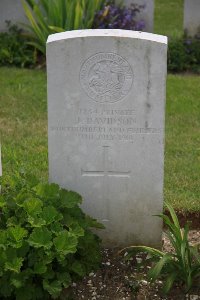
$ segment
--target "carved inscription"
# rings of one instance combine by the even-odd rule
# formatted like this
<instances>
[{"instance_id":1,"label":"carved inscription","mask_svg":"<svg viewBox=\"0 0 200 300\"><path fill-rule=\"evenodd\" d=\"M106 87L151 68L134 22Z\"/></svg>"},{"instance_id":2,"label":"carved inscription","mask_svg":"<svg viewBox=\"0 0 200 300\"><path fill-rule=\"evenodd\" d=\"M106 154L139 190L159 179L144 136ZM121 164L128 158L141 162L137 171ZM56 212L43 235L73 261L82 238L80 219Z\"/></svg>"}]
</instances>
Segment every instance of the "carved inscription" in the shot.
<instances>
[{"instance_id":1,"label":"carved inscription","mask_svg":"<svg viewBox=\"0 0 200 300\"><path fill-rule=\"evenodd\" d=\"M118 101L124 98L129 92L131 88L133 81L133 72L130 65L125 59L118 55L114 53L99 53L87 59L83 64L80 71L80 82L84 90L88 96L97 102L102 103L113 103Z\"/></svg>"},{"instance_id":2,"label":"carved inscription","mask_svg":"<svg viewBox=\"0 0 200 300\"><path fill-rule=\"evenodd\" d=\"M141 134L159 134L163 131L159 128L145 128L137 127L136 123L137 121L136 115L136 111L133 109L116 110L110 109L96 109L80 108L78 112L72 125L64 125L60 124L56 126L51 126L50 129L53 133L57 134L61 134L67 137L73 135L85 140L119 141L126 142L133 141L136 135Z\"/></svg>"}]
</instances>

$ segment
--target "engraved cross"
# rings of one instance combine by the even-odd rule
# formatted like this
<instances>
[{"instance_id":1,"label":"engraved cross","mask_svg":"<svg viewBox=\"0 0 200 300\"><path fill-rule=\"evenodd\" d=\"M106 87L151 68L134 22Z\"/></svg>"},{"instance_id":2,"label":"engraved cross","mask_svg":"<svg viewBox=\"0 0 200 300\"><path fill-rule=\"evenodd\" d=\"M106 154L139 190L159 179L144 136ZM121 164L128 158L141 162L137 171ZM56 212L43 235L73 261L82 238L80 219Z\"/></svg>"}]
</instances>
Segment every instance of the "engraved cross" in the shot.
<instances>
[{"instance_id":1,"label":"engraved cross","mask_svg":"<svg viewBox=\"0 0 200 300\"><path fill-rule=\"evenodd\" d=\"M109 170L108 165L108 150L109 146L103 146L103 166L102 170L92 171L86 171L82 169L81 170L81 175L84 176L89 176L96 177L94 176L101 177L122 177L129 178L130 176L130 171L113 171Z\"/></svg>"},{"instance_id":2,"label":"engraved cross","mask_svg":"<svg viewBox=\"0 0 200 300\"><path fill-rule=\"evenodd\" d=\"M109 222L110 210L111 212L109 197L108 199L109 189L108 178L110 177L125 178L129 178L131 172L129 171L117 171L109 170L108 165L109 165L108 158L108 154L109 146L103 146L103 165L102 170L90 171L88 171L81 169L81 174L82 176L95 177L103 177L103 186L102 195L105 202L104 206L106 207L106 215L103 217L105 218L100 221L104 222Z\"/></svg>"}]
</instances>

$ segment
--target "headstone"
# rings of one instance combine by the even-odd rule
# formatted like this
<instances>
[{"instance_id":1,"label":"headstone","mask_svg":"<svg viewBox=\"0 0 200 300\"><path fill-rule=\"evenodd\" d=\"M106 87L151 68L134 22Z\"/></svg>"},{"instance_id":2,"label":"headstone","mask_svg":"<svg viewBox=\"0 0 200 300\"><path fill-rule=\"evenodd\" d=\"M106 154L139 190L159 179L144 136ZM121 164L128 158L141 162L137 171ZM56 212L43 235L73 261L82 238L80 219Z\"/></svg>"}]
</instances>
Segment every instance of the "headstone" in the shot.
<instances>
[{"instance_id":1,"label":"headstone","mask_svg":"<svg viewBox=\"0 0 200 300\"><path fill-rule=\"evenodd\" d=\"M124 0L124 4L129 7L132 3L135 4L139 5L144 6L144 7L136 17L136 20L143 20L145 24L145 27L143 31L149 32L153 32L154 20L154 0ZM119 1L121 0L117 0Z\"/></svg>"},{"instance_id":2,"label":"headstone","mask_svg":"<svg viewBox=\"0 0 200 300\"><path fill-rule=\"evenodd\" d=\"M25 23L26 22L27 24L27 21L23 8L21 1L22 0L0 0L0 31L6 31L7 29L6 21L11 21L12 24L18 24L20 28L19 22Z\"/></svg>"},{"instance_id":3,"label":"headstone","mask_svg":"<svg viewBox=\"0 0 200 300\"><path fill-rule=\"evenodd\" d=\"M106 246L111 247L125 246L133 244L143 244L160 247L161 241L162 221L153 215L162 213L163 201L164 121L167 39L163 36L123 30L80 30L50 35L47 43L48 101L49 180L65 188L76 191L83 196L84 201L82 206L85 212L97 219L105 225L106 229L100 233Z\"/></svg>"},{"instance_id":4,"label":"headstone","mask_svg":"<svg viewBox=\"0 0 200 300\"><path fill-rule=\"evenodd\" d=\"M194 36L199 33L200 35L200 0L185 0L184 5L184 30L186 31L189 36Z\"/></svg>"}]
</instances>

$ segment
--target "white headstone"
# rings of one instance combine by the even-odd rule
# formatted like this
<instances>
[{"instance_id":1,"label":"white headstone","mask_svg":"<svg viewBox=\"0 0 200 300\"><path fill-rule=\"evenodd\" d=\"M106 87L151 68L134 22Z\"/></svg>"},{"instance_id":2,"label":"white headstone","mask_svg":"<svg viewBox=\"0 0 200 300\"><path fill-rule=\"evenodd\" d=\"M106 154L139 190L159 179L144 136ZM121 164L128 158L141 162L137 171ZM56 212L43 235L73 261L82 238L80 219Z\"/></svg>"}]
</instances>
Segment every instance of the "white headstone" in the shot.
<instances>
[{"instance_id":1,"label":"white headstone","mask_svg":"<svg viewBox=\"0 0 200 300\"><path fill-rule=\"evenodd\" d=\"M3 31L7 30L6 21L11 21L13 25L14 24L18 24L20 28L19 22L27 23L27 21L23 8L21 1L22 0L0 0L0 31Z\"/></svg>"},{"instance_id":2,"label":"white headstone","mask_svg":"<svg viewBox=\"0 0 200 300\"><path fill-rule=\"evenodd\" d=\"M143 6L145 6L144 7L136 17L136 20L143 20L145 23L145 27L143 31L152 32L153 32L154 20L154 0L124 0L124 4L127 6L130 6L133 2L133 4L137 4ZM119 1L121 0L117 0Z\"/></svg>"},{"instance_id":3,"label":"white headstone","mask_svg":"<svg viewBox=\"0 0 200 300\"><path fill-rule=\"evenodd\" d=\"M185 0L184 5L184 28L189 36L194 36L198 33L200 33L200 0Z\"/></svg>"},{"instance_id":4,"label":"white headstone","mask_svg":"<svg viewBox=\"0 0 200 300\"><path fill-rule=\"evenodd\" d=\"M76 191L84 197L83 208L87 213L96 218L106 226L101 235L105 244L110 247L140 244L159 246L161 242L162 221L153 215L162 212L163 202L164 126L167 37L147 33L119 30L83 30L55 34L50 36L47 43L48 95L49 181L54 182L68 189Z\"/></svg>"}]
</instances>

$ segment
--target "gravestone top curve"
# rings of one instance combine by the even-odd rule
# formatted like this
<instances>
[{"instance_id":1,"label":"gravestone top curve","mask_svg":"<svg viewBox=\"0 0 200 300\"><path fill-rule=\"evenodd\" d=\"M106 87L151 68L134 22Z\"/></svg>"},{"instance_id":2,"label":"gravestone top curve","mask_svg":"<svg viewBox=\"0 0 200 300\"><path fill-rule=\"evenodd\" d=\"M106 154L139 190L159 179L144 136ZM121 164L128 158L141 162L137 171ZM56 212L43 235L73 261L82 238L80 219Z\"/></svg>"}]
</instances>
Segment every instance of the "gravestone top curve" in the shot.
<instances>
[{"instance_id":1,"label":"gravestone top curve","mask_svg":"<svg viewBox=\"0 0 200 300\"><path fill-rule=\"evenodd\" d=\"M165 36L150 33L138 31L125 30L119 29L88 29L84 30L77 30L69 31L53 34L48 37L47 44L53 42L59 41L60 40L77 38L84 37L103 37L107 36L112 37L131 38L145 40L166 44L167 44L167 37Z\"/></svg>"}]
</instances>

